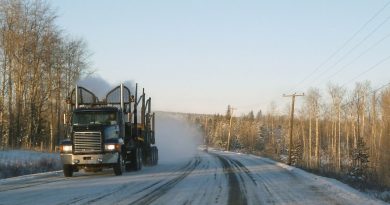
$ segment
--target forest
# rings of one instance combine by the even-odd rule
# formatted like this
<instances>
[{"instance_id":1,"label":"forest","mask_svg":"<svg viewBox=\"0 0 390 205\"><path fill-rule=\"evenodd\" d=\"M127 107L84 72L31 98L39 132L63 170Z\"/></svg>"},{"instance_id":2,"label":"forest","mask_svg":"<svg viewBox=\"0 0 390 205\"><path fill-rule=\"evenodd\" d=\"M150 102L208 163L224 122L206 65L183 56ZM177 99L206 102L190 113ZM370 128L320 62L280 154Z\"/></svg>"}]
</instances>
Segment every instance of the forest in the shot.
<instances>
[{"instance_id":1,"label":"forest","mask_svg":"<svg viewBox=\"0 0 390 205\"><path fill-rule=\"evenodd\" d=\"M44 1L0 0L0 149L17 149L21 148L53 151L63 135L62 116L64 110L65 100L70 90L81 76L87 72L89 54L85 42L69 35L56 24L56 14L49 4Z\"/></svg>"},{"instance_id":2,"label":"forest","mask_svg":"<svg viewBox=\"0 0 390 205\"><path fill-rule=\"evenodd\" d=\"M389 150L390 144L390 92L389 83L374 90L368 82L357 82L353 90L349 90L339 85L329 84L324 92L316 88L311 88L301 97L296 101L301 101L295 109L291 155L292 155L292 165L323 175L337 178L350 183L358 187L368 187L383 188L390 187L390 154ZM291 105L287 105L285 110L279 108L272 102L266 114L259 111L256 115L252 112L238 117L232 115L233 110L229 105L225 115L189 115L190 120L198 124L205 137L204 141L210 146L225 150L238 151L269 157L278 161L288 162L290 119Z\"/></svg>"}]
</instances>

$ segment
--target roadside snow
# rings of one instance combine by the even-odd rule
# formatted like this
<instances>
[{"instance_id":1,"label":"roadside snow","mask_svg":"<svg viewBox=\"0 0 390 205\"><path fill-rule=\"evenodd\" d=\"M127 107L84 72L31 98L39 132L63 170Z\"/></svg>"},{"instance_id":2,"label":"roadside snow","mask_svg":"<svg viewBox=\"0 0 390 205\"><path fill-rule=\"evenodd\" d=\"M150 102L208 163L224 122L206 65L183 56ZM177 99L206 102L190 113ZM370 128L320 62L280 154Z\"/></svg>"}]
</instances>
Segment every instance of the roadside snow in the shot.
<instances>
[{"instance_id":1,"label":"roadside snow","mask_svg":"<svg viewBox=\"0 0 390 205\"><path fill-rule=\"evenodd\" d=\"M360 202L356 204L387 204L383 201L387 201L389 198L389 192L362 192L354 188L335 179L320 176L310 173L298 168L279 162L266 158L254 155L237 152L225 151L220 151L216 149L210 148L208 149L217 153L219 152L234 158L238 157L237 159L248 166L250 170L256 173L256 171L261 170L260 165L266 163L278 167L291 175L301 179L301 183L307 183L308 186L319 188L322 192L332 196L337 200L347 203L351 201ZM248 160L252 157L253 161ZM275 168L274 172L278 171Z\"/></svg>"},{"instance_id":2,"label":"roadside snow","mask_svg":"<svg viewBox=\"0 0 390 205\"><path fill-rule=\"evenodd\" d=\"M22 150L9 150L5 151L0 151L0 179L19 176L28 174L32 174L51 171L57 170L61 169L60 158L58 153L48 153L32 151Z\"/></svg>"},{"instance_id":3,"label":"roadside snow","mask_svg":"<svg viewBox=\"0 0 390 205\"><path fill-rule=\"evenodd\" d=\"M325 188L327 192L332 194L337 197L347 198L353 200L358 201L363 204L370 204L372 200L378 200L377 202L385 204L385 202L381 201L370 195L355 189L346 184L343 183L335 179L320 176L310 173L298 168L284 164L284 163L277 162L268 158L265 158L253 155L249 155L255 158L262 160L280 167L286 170L295 175L306 179L309 181L314 181L318 184L323 188Z\"/></svg>"}]
</instances>

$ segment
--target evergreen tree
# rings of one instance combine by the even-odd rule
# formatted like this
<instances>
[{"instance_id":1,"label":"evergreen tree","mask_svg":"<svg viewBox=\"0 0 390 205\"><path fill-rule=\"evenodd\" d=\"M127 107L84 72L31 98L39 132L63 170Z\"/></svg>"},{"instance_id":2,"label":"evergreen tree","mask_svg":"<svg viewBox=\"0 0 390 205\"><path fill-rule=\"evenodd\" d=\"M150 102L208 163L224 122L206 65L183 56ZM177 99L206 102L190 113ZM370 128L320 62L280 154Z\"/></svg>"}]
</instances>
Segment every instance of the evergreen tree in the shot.
<instances>
[{"instance_id":1,"label":"evergreen tree","mask_svg":"<svg viewBox=\"0 0 390 205\"><path fill-rule=\"evenodd\" d=\"M368 147L367 149L366 144L364 141L360 136L357 143L357 147L353 149L352 154L352 156L353 164L349 173L349 175L354 182L358 182L362 185L367 181L368 167L369 160Z\"/></svg>"}]
</instances>

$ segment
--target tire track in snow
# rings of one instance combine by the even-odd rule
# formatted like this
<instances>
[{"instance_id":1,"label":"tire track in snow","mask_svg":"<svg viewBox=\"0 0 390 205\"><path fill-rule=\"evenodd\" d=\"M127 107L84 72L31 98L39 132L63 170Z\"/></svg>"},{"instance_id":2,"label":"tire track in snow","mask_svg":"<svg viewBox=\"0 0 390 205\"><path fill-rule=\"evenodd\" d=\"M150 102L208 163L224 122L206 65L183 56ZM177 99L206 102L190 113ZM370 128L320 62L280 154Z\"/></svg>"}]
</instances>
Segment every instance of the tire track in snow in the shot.
<instances>
[{"instance_id":1,"label":"tire track in snow","mask_svg":"<svg viewBox=\"0 0 390 205\"><path fill-rule=\"evenodd\" d=\"M137 194L145 191L153 187L162 182L162 180L158 181L141 189L135 192L134 194Z\"/></svg>"},{"instance_id":2,"label":"tire track in snow","mask_svg":"<svg viewBox=\"0 0 390 205\"><path fill-rule=\"evenodd\" d=\"M256 193L257 192L253 193L253 190L258 190L258 184L255 178L256 178L250 170L243 164L239 161L235 159L231 158L229 158L229 161L241 171L238 172L243 186L243 188L248 199L249 197L252 204L264 204L260 199ZM253 184L245 183L249 181L247 180L243 180L246 174L247 179L249 179L252 183ZM268 203L269 202L273 204L275 204L271 201L266 202ZM243 172L245 175L241 174ZM247 188L249 187L247 186L253 186L251 187ZM249 193L248 191L249 189Z\"/></svg>"},{"instance_id":3,"label":"tire track in snow","mask_svg":"<svg viewBox=\"0 0 390 205\"><path fill-rule=\"evenodd\" d=\"M87 194L79 196L78 196L64 203L60 203L60 205L80 204L95 204L104 199L122 190L126 189L129 185L130 184L124 184L114 189L108 190L103 190L102 192L91 194ZM83 201L85 202L80 202Z\"/></svg>"},{"instance_id":4,"label":"tire track in snow","mask_svg":"<svg viewBox=\"0 0 390 205\"><path fill-rule=\"evenodd\" d=\"M136 191L132 193L126 193L129 194L131 196L138 194L139 194L148 190L152 188L161 183L162 183L163 180L160 180L144 187L139 190ZM115 201L115 202L112 203L114 204L122 204L122 202L128 200L128 195L124 196L126 197L119 198L121 199ZM122 192L126 190L120 190Z\"/></svg>"},{"instance_id":5,"label":"tire track in snow","mask_svg":"<svg viewBox=\"0 0 390 205\"><path fill-rule=\"evenodd\" d=\"M248 168L239 161L234 159L230 159L230 161L234 164L235 164L236 167L240 169L250 178L254 185L257 185L257 183L254 176L252 174Z\"/></svg>"},{"instance_id":6,"label":"tire track in snow","mask_svg":"<svg viewBox=\"0 0 390 205\"><path fill-rule=\"evenodd\" d=\"M222 164L224 172L228 180L229 188L229 190L228 205L245 205L247 204L246 191L244 187L242 191L242 188L246 185L244 184L240 185L239 179L238 178L236 174L236 170L229 161L231 161L222 156L217 154L212 154L219 159ZM244 183L243 179L241 177L241 182Z\"/></svg>"},{"instance_id":7,"label":"tire track in snow","mask_svg":"<svg viewBox=\"0 0 390 205\"><path fill-rule=\"evenodd\" d=\"M308 198L304 196L316 196L318 203L339 205L344 203L340 203L331 196L328 195L321 191L321 188L314 185L307 184L307 188L310 189L303 192L307 194L301 196L296 194L296 190L280 190L281 187L275 185L270 177L265 174L259 173L255 174L257 179L260 181L262 186L264 187L268 194L267 203L277 204L290 202L297 203L306 203L302 202L302 198ZM289 177L284 180L291 180L290 184L301 184L306 183L306 181L292 173L274 165L277 169L281 172L275 172L275 176L278 173L282 175L279 177ZM274 164L268 162L261 159L245 158L245 160L254 164L259 164L259 162L269 165L273 165ZM284 195L278 195L273 193L279 193L284 192ZM288 183L285 187L289 187Z\"/></svg>"},{"instance_id":8,"label":"tire track in snow","mask_svg":"<svg viewBox=\"0 0 390 205\"><path fill-rule=\"evenodd\" d=\"M179 171L183 172L183 173L171 180L157 187L142 197L136 200L129 204L135 205L138 205L149 204L155 201L166 193L186 177L200 164L201 160L199 156L196 156L194 160L190 161L185 167Z\"/></svg>"},{"instance_id":9,"label":"tire track in snow","mask_svg":"<svg viewBox=\"0 0 390 205\"><path fill-rule=\"evenodd\" d=\"M125 189L120 191L116 193L114 193L114 195L118 195L118 197L113 197L116 199L111 203L114 204L128 204L125 202L130 200L136 195L145 195L144 192L147 193L152 192L148 190L155 190L155 187L162 184L162 183L166 182L166 178L165 178L155 182L146 184L147 185L141 184L143 183L134 185L132 182L129 184L131 187L136 186L141 186L141 188L132 192L127 192L127 190ZM167 171L173 173L175 174L173 175L177 175L178 172L181 172L189 166L191 165L192 161L193 160L189 160L184 166ZM149 177L153 178L156 176L151 176Z\"/></svg>"},{"instance_id":10,"label":"tire track in snow","mask_svg":"<svg viewBox=\"0 0 390 205\"><path fill-rule=\"evenodd\" d=\"M52 178L41 179L37 181L29 182L23 181L19 183L11 185L4 184L0 186L0 192L5 192L7 191L21 189L28 188L36 186L48 184L66 180L67 179L63 178L54 177L54 179Z\"/></svg>"},{"instance_id":11,"label":"tire track in snow","mask_svg":"<svg viewBox=\"0 0 390 205\"><path fill-rule=\"evenodd\" d=\"M96 194L101 196L98 197L93 199L92 199L86 202L85 204L94 204L99 201L109 196L110 196L115 193L122 190L125 190L127 186L128 186L130 185L126 184L124 185L123 185L115 189L110 191L110 192L103 194Z\"/></svg>"}]
</instances>

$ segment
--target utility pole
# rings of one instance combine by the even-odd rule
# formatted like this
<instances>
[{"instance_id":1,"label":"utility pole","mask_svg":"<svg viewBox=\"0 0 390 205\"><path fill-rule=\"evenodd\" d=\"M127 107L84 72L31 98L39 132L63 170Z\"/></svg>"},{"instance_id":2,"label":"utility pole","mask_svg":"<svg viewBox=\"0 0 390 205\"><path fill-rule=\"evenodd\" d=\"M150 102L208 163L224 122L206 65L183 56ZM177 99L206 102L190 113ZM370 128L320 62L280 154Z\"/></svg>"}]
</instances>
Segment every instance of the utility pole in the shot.
<instances>
[{"instance_id":1,"label":"utility pole","mask_svg":"<svg viewBox=\"0 0 390 205\"><path fill-rule=\"evenodd\" d=\"M233 108L229 106L229 112L230 116L229 125L228 138L227 147L227 151L231 150L230 149L230 145L231 131L232 122L233 110L237 109L235 108Z\"/></svg>"},{"instance_id":2,"label":"utility pole","mask_svg":"<svg viewBox=\"0 0 390 205\"><path fill-rule=\"evenodd\" d=\"M291 165L292 159L291 161L292 149L292 143L293 127L294 113L295 101L295 97L298 96L304 96L304 93L300 94L299 94L293 93L295 94L287 95L284 94L283 97L291 97L292 99L291 111L290 116L290 122L289 139L289 152L288 161L288 165Z\"/></svg>"}]
</instances>

